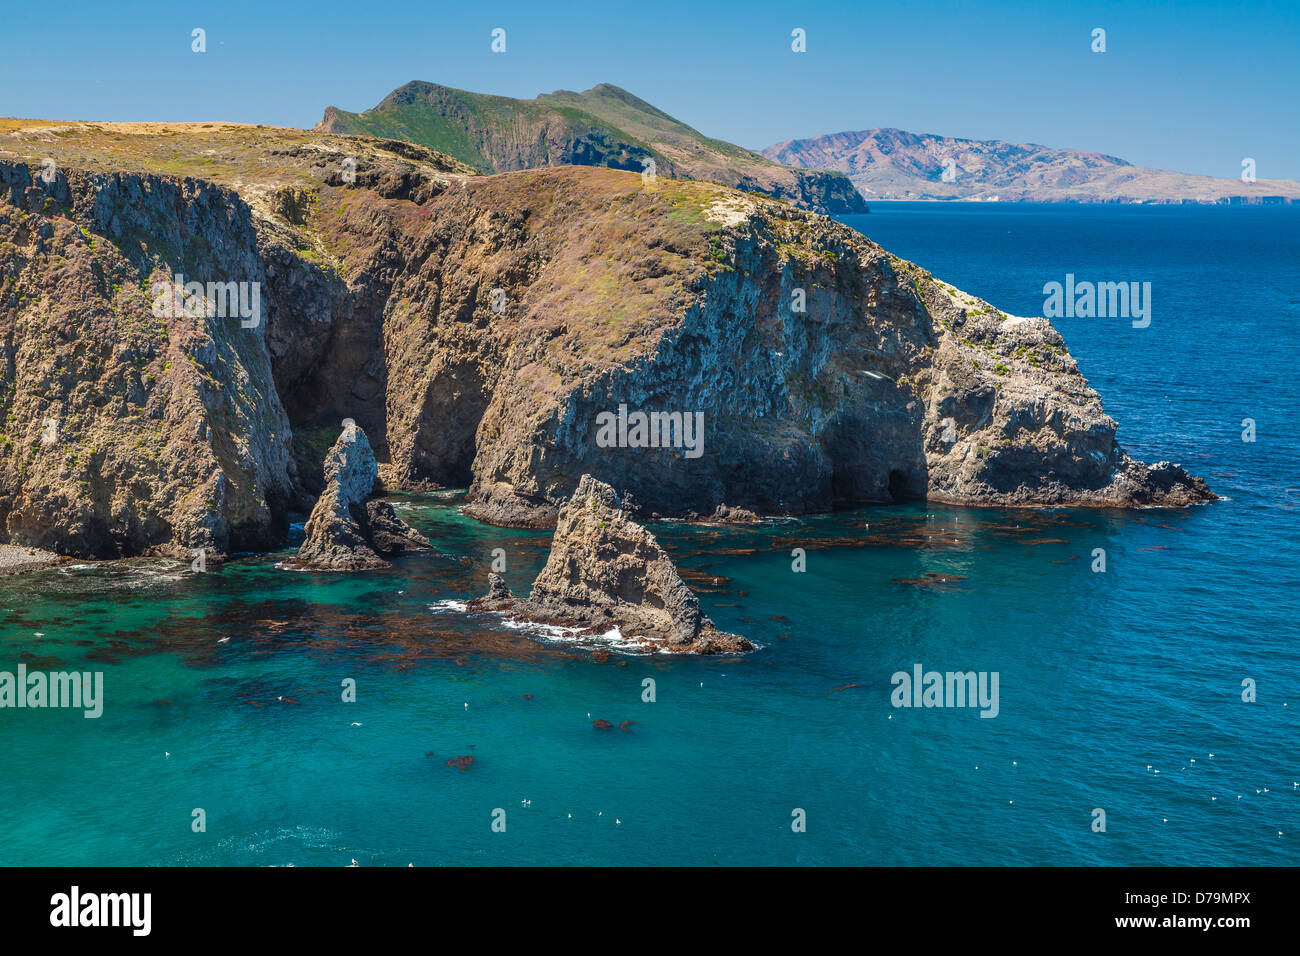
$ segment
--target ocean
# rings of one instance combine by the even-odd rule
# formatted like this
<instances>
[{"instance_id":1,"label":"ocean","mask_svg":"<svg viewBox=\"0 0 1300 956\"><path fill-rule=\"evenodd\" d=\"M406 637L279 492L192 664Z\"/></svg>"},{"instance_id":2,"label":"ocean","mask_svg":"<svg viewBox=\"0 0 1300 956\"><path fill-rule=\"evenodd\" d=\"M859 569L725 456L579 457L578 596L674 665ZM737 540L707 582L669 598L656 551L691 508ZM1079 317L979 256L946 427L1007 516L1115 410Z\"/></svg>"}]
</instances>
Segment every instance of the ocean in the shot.
<instances>
[{"instance_id":1,"label":"ocean","mask_svg":"<svg viewBox=\"0 0 1300 956\"><path fill-rule=\"evenodd\" d=\"M1014 315L1042 314L1045 282L1076 280L1151 282L1151 325L1111 317L1054 320L1136 459L1180 461L1224 499L1189 511L1001 510L915 504L873 507L737 530L667 523L652 526L718 625L762 645L742 658L678 659L590 649L464 614L462 602L483 592L495 548L505 551L507 583L521 592L545 562L550 533L489 528L459 514L462 492L391 496L400 514L448 554L401 557L390 570L344 576L279 571L280 553L240 560L202 574L160 558L70 566L0 579L0 669L103 671L104 714L89 720L78 710L0 710L0 865L392 866L473 865L1300 865L1300 438L1294 420L1300 401L1300 208L872 203L872 214L843 220L897 254ZM893 707L891 676L923 670L998 673L997 716L972 708Z\"/></svg>"}]
</instances>

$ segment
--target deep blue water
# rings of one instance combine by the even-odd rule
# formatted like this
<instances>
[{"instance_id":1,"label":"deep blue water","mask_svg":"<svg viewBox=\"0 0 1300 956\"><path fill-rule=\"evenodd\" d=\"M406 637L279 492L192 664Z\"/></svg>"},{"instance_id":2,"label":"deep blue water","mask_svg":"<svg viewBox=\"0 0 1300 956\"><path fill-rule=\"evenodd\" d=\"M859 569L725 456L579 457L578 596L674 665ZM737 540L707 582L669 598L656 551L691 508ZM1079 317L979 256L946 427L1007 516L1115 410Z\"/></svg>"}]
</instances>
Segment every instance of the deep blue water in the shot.
<instances>
[{"instance_id":1,"label":"deep blue water","mask_svg":"<svg viewBox=\"0 0 1300 956\"><path fill-rule=\"evenodd\" d=\"M510 585L523 590L545 561L549 534L489 528L460 515L455 494L394 497L403 514L458 559L412 556L388 571L343 577L276 571L276 554L196 575L165 561L143 560L0 579L0 669L83 667L105 671L106 711L97 721L67 711L0 711L0 864L382 865L529 864L1300 864L1300 651L1297 618L1300 482L1296 327L1300 320L1300 209L873 204L871 215L845 220L894 252L1014 314L1041 314L1044 283L1065 277L1152 282L1152 325L1138 330L1122 319L1062 319L1056 323L1137 458L1180 460L1227 499L1189 512L1000 511L929 506L881 507L737 531L669 524L654 527L720 626L753 637L763 648L739 660L596 655L469 617L444 603L482 594L493 548L506 549ZM998 671L1001 711L991 720L970 709L901 709L890 706L890 675L918 663L937 670ZM627 730L595 731L594 720L635 721ZM791 571L793 547L807 549L807 571ZM1256 419L1257 442L1240 440L1244 417ZM340 701L344 679L357 681L357 703ZM1091 832L1094 807L1106 810L1106 833ZM1090 570L1096 547L1107 550L1107 572ZM191 831L193 809L206 810L207 832ZM807 812L807 832L791 831L793 809ZM1244 678L1257 682L1257 702L1241 701ZM657 701L642 702L643 679L656 680ZM494 809L506 811L506 833L491 831ZM476 757L464 773L445 764L459 755ZM911 583L929 573L949 579L933 587Z\"/></svg>"}]
</instances>

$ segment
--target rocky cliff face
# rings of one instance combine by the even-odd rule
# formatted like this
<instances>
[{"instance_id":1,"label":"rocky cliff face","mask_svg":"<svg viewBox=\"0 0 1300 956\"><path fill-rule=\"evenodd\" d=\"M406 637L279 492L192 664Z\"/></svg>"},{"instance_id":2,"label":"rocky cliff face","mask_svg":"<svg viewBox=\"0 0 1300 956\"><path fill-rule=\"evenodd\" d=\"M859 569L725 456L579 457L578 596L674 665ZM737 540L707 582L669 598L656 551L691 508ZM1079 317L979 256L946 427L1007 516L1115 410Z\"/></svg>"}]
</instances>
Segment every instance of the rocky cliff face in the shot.
<instances>
[{"instance_id":1,"label":"rocky cliff face","mask_svg":"<svg viewBox=\"0 0 1300 956\"><path fill-rule=\"evenodd\" d=\"M579 166L480 177L457 162L412 144L249 127L183 128L77 124L0 133L0 293L6 433L0 445L0 518L9 541L74 554L255 550L281 542L289 508L308 508L327 482L319 466L345 417L370 433L381 478L392 488L470 485L468 512L500 524L550 525L585 473L631 493L647 515L804 514L839 503L924 498L978 504L1180 505L1213 497L1203 483L1166 463L1149 468L1129 460L1115 440L1116 428L1047 320L1011 317L894 257L849 228L783 203L714 186ZM203 281L249 282L260 291L260 322L246 328L240 317L157 317L150 283L179 273ZM207 167L215 182L176 178L167 169ZM37 175L51 152L61 161L49 184Z\"/></svg>"},{"instance_id":2,"label":"rocky cliff face","mask_svg":"<svg viewBox=\"0 0 1300 956\"><path fill-rule=\"evenodd\" d=\"M6 540L72 555L108 557L154 552L187 559L200 548L213 560L228 552L274 548L284 541L291 507L309 507L322 486L319 454L295 456L293 442L347 417L383 420L382 362L375 358L382 310L392 272L390 207L412 210L469 168L417 146L349 139L347 151L322 148L306 133L238 126L71 124L0 134L0 383L0 531ZM358 199L334 241L361 246L349 286L339 261L305 223L313 216L320 185L348 177ZM203 285L202 298L176 298L168 289L177 278ZM161 172L176 165L208 172L222 184ZM296 459L307 460L314 475L300 474Z\"/></svg>"},{"instance_id":3,"label":"rocky cliff face","mask_svg":"<svg viewBox=\"0 0 1300 956\"><path fill-rule=\"evenodd\" d=\"M623 502L611 486L584 474L570 500L560 510L548 562L538 576L526 601L513 597L499 577L493 574L488 596L471 603L472 610L492 610L518 619L601 633L617 629L622 639L676 653L737 653L754 647L746 638L718 631L711 620L701 613L699 603L653 535L627 515Z\"/></svg>"},{"instance_id":4,"label":"rocky cliff face","mask_svg":"<svg viewBox=\"0 0 1300 956\"><path fill-rule=\"evenodd\" d=\"M708 244L674 264L671 273L683 281L673 294L677 318L633 337L613 361L584 347L592 326L575 335L555 314L540 311L559 289L538 295L546 287L546 268L528 293L551 328L549 349L534 335L507 354L479 429L468 512L491 522L544 525L586 469L629 491L649 513L710 515L721 504L763 513L795 514L826 509L837 503L927 498L977 504L1183 504L1206 499L1209 490L1169 465L1152 474L1130 460L1115 441L1115 425L1046 320L1011 317L946 285L845 227L747 196L704 205ZM700 424L699 448L682 441L636 444L630 419L625 442L601 448L600 420L639 412L689 416Z\"/></svg>"},{"instance_id":5,"label":"rocky cliff face","mask_svg":"<svg viewBox=\"0 0 1300 956\"><path fill-rule=\"evenodd\" d=\"M171 180L141 174L62 171L46 185L22 163L0 162L0 404L5 420L0 445L0 522L7 540L69 554L112 556L158 551L186 558L196 548L217 556L231 550L270 548L283 538L293 479L289 424L275 387L264 342L265 326L238 314L208 317L205 309L158 317L156 282L171 283L176 272L214 282L265 282L265 269L249 209L231 191L208 182Z\"/></svg>"}]
</instances>

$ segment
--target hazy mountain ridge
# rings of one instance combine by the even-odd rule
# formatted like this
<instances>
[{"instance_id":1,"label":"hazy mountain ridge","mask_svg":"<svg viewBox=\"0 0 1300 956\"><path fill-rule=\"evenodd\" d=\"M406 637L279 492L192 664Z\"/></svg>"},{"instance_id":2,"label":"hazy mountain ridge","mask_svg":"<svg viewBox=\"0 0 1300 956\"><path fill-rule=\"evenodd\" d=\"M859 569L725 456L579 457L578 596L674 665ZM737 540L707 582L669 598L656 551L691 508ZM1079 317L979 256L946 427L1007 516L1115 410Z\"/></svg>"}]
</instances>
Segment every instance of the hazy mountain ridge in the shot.
<instances>
[{"instance_id":1,"label":"hazy mountain ridge","mask_svg":"<svg viewBox=\"0 0 1300 956\"><path fill-rule=\"evenodd\" d=\"M866 198L886 200L950 199L1057 202L1229 202L1300 201L1300 182L1259 179L1254 182L1189 174L1136 166L1120 158L1096 152L988 140L984 141L912 133L890 127L783 141L761 151L764 156L777 162L843 172Z\"/></svg>"},{"instance_id":2,"label":"hazy mountain ridge","mask_svg":"<svg viewBox=\"0 0 1300 956\"><path fill-rule=\"evenodd\" d=\"M395 90L374 108L357 114L329 106L315 131L362 134L413 141L448 154L484 172L503 172L567 165L599 166L641 172L652 159L656 175L716 183L783 199L810 210L831 214L868 212L865 202L847 179L834 171L792 169L739 146L706 136L621 88L604 83L584 92L558 91L529 100L480 94L417 81Z\"/></svg>"}]
</instances>

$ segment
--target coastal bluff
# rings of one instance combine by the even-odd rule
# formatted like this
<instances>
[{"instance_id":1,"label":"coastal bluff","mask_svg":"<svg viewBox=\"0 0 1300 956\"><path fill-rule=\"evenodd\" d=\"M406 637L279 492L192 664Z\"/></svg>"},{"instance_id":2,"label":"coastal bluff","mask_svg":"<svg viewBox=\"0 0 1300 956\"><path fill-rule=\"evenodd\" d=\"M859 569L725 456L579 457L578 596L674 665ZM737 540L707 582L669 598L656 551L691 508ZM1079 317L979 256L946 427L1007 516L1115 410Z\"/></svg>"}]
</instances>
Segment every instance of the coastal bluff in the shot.
<instances>
[{"instance_id":1,"label":"coastal bluff","mask_svg":"<svg viewBox=\"0 0 1300 956\"><path fill-rule=\"evenodd\" d=\"M9 357L0 391L7 422L0 444L0 540L84 558L266 551L283 545L291 515L312 509L324 485L318 466L344 418L366 432L383 485L392 490L468 487L466 514L494 524L549 529L588 473L632 496L646 517L802 515L860 503L923 500L998 506L1177 507L1214 499L1206 484L1173 463L1141 464L1125 453L1111 419L1048 319L1013 316L897 257L849 227L791 204L709 183L643 177L616 169L568 166L488 175L414 143L235 124L10 124L0 129L0 315ZM624 406L634 415L689 415L694 448L598 444L599 424ZM247 289L258 308L235 316L210 309L159 315L158 285L174 280Z\"/></svg>"}]
</instances>

